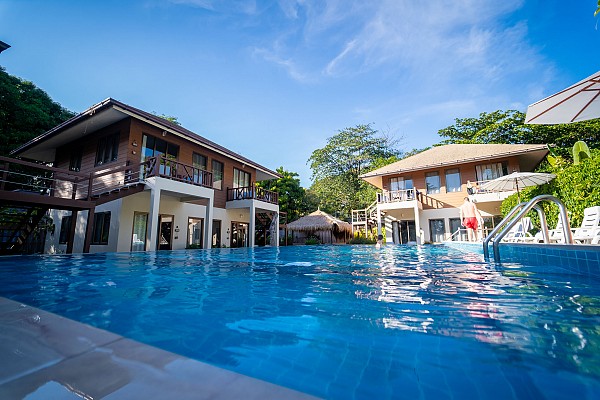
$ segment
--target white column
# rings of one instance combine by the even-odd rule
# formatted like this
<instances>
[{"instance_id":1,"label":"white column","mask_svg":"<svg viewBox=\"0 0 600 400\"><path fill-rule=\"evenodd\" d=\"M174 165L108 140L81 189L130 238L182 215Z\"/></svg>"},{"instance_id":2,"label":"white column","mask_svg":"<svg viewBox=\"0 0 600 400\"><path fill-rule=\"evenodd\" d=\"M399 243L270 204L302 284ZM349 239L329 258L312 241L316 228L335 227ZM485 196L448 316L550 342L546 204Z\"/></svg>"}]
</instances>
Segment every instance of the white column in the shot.
<instances>
[{"instance_id":1,"label":"white column","mask_svg":"<svg viewBox=\"0 0 600 400\"><path fill-rule=\"evenodd\" d=\"M271 234L271 246L279 246L279 212L277 211L273 213L273 216L271 224L273 227Z\"/></svg>"},{"instance_id":2,"label":"white column","mask_svg":"<svg viewBox=\"0 0 600 400\"><path fill-rule=\"evenodd\" d=\"M250 214L249 219L249 239L248 244L250 248L254 247L255 241L255 217L256 211L254 201L251 201L249 213Z\"/></svg>"},{"instance_id":3,"label":"white column","mask_svg":"<svg viewBox=\"0 0 600 400\"><path fill-rule=\"evenodd\" d=\"M377 223L377 235L381 235L382 233L381 214L380 206L378 203L376 207Z\"/></svg>"},{"instance_id":4,"label":"white column","mask_svg":"<svg viewBox=\"0 0 600 400\"><path fill-rule=\"evenodd\" d=\"M213 213L213 199L211 196L208 200L206 207L205 217L204 230L204 248L209 250L212 246L212 235Z\"/></svg>"},{"instance_id":5,"label":"white column","mask_svg":"<svg viewBox=\"0 0 600 400\"><path fill-rule=\"evenodd\" d=\"M420 219L419 210L418 206L415 201L414 211L415 219L415 227L416 243L420 245L421 244L422 244L421 236L420 231L421 233Z\"/></svg>"},{"instance_id":6,"label":"white column","mask_svg":"<svg viewBox=\"0 0 600 400\"><path fill-rule=\"evenodd\" d=\"M148 221L146 240L146 251L157 251L157 244L158 226L160 203L161 190L155 187L152 187L150 195L150 203Z\"/></svg>"}]
</instances>

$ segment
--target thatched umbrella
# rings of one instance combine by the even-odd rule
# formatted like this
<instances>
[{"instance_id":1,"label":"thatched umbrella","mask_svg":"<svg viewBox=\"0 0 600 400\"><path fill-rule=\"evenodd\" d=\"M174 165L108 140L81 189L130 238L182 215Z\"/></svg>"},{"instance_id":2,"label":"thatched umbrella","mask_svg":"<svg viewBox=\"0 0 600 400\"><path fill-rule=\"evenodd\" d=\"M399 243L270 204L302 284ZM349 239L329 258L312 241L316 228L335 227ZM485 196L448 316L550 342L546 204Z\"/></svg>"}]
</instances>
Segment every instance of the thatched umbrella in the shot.
<instances>
[{"instance_id":1,"label":"thatched umbrella","mask_svg":"<svg viewBox=\"0 0 600 400\"><path fill-rule=\"evenodd\" d=\"M310 214L288 224L288 229L294 231L310 232L323 231L328 231L335 234L346 233L352 233L352 226L348 223L332 216L322 211L318 210ZM331 237L331 241L333 244L333 237Z\"/></svg>"}]
</instances>

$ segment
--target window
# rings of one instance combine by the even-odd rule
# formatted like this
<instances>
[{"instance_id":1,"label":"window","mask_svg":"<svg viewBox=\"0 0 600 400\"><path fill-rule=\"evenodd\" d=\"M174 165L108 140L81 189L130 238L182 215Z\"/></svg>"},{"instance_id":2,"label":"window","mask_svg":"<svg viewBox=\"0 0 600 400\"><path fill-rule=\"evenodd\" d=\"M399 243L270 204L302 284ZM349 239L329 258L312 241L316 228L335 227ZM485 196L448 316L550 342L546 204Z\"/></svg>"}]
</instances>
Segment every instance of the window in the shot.
<instances>
[{"instance_id":1,"label":"window","mask_svg":"<svg viewBox=\"0 0 600 400\"><path fill-rule=\"evenodd\" d=\"M117 160L119 143L119 132L99 139L96 157L96 165L100 165L112 162Z\"/></svg>"},{"instance_id":2,"label":"window","mask_svg":"<svg viewBox=\"0 0 600 400\"><path fill-rule=\"evenodd\" d=\"M461 181L459 169L455 168L456 169L450 169L445 171L446 185L446 193L455 192L461 192Z\"/></svg>"},{"instance_id":3,"label":"window","mask_svg":"<svg viewBox=\"0 0 600 400\"><path fill-rule=\"evenodd\" d=\"M142 162L152 157L158 157L163 156L168 159L176 160L178 157L179 146L165 141L165 140L145 134L143 134L142 145L142 153L141 151ZM160 162L158 159L159 165L159 174L164 175L176 175L176 168L172 168L171 163Z\"/></svg>"},{"instance_id":4,"label":"window","mask_svg":"<svg viewBox=\"0 0 600 400\"><path fill-rule=\"evenodd\" d=\"M430 231L430 238L431 242L441 242L445 240L445 227L443 219L429 219Z\"/></svg>"},{"instance_id":5,"label":"window","mask_svg":"<svg viewBox=\"0 0 600 400\"><path fill-rule=\"evenodd\" d=\"M95 213L93 227L91 244L98 245L107 245L109 237L110 224L111 212L102 212L100 213Z\"/></svg>"},{"instance_id":6,"label":"window","mask_svg":"<svg viewBox=\"0 0 600 400\"><path fill-rule=\"evenodd\" d=\"M205 175L201 171L207 171L207 157L203 155L197 153L193 153L192 162L193 168L194 166L193 173L193 178L195 183L205 184L204 180Z\"/></svg>"},{"instance_id":7,"label":"window","mask_svg":"<svg viewBox=\"0 0 600 400\"><path fill-rule=\"evenodd\" d=\"M165 156L171 159L177 159L178 157L179 146L171 143L169 143L162 139L158 138L145 134L143 134L142 147L142 161L144 161L148 158L159 156Z\"/></svg>"},{"instance_id":8,"label":"window","mask_svg":"<svg viewBox=\"0 0 600 400\"><path fill-rule=\"evenodd\" d=\"M133 230L131 247L131 251L146 251L146 237L147 227L148 213L135 212L133 222Z\"/></svg>"},{"instance_id":9,"label":"window","mask_svg":"<svg viewBox=\"0 0 600 400\"><path fill-rule=\"evenodd\" d=\"M426 188L427 194L431 194L440 193L440 180L439 173L437 172L428 172L430 173L426 173Z\"/></svg>"},{"instance_id":10,"label":"window","mask_svg":"<svg viewBox=\"0 0 600 400\"><path fill-rule=\"evenodd\" d=\"M404 190L408 190L413 189L413 183L412 178L402 177L398 177L394 178L390 178L390 191Z\"/></svg>"},{"instance_id":11,"label":"window","mask_svg":"<svg viewBox=\"0 0 600 400\"><path fill-rule=\"evenodd\" d=\"M221 190L222 188L223 173L224 167L223 163L220 162L215 160L212 160L212 164L213 184L213 188Z\"/></svg>"},{"instance_id":12,"label":"window","mask_svg":"<svg viewBox=\"0 0 600 400\"><path fill-rule=\"evenodd\" d=\"M477 165L476 168L476 177L477 181L483 181L492 180L508 174L508 166L506 162L502 163L497 163Z\"/></svg>"},{"instance_id":13,"label":"window","mask_svg":"<svg viewBox=\"0 0 600 400\"><path fill-rule=\"evenodd\" d=\"M239 170L236 168L234 168L233 187L233 188L250 187L250 173L243 171Z\"/></svg>"},{"instance_id":14,"label":"window","mask_svg":"<svg viewBox=\"0 0 600 400\"><path fill-rule=\"evenodd\" d=\"M203 155L201 155L197 153L193 153L193 167L202 169L203 170L207 170L207 157Z\"/></svg>"},{"instance_id":15,"label":"window","mask_svg":"<svg viewBox=\"0 0 600 400\"><path fill-rule=\"evenodd\" d=\"M188 218L188 247L193 247L202 248L203 230L203 219L199 218Z\"/></svg>"},{"instance_id":16,"label":"window","mask_svg":"<svg viewBox=\"0 0 600 400\"><path fill-rule=\"evenodd\" d=\"M68 243L69 232L72 219L72 215L67 215L69 216L63 216L61 220L60 234L59 237L59 244L64 244Z\"/></svg>"},{"instance_id":17,"label":"window","mask_svg":"<svg viewBox=\"0 0 600 400\"><path fill-rule=\"evenodd\" d=\"M400 177L402 178L395 177L390 179L390 191L394 191L403 190L404 188L404 178Z\"/></svg>"},{"instance_id":18,"label":"window","mask_svg":"<svg viewBox=\"0 0 600 400\"><path fill-rule=\"evenodd\" d=\"M74 150L71 155L70 159L69 170L72 171L79 172L81 168L82 156L82 151L80 150Z\"/></svg>"}]
</instances>

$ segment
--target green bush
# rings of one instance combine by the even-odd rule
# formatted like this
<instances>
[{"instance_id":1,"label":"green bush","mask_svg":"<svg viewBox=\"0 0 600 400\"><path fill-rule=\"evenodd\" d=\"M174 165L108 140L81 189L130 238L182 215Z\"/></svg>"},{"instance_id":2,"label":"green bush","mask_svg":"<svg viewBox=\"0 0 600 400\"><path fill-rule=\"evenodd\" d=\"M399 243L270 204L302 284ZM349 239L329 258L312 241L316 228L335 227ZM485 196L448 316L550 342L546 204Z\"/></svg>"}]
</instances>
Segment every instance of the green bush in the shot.
<instances>
[{"instance_id":1,"label":"green bush","mask_svg":"<svg viewBox=\"0 0 600 400\"><path fill-rule=\"evenodd\" d=\"M543 164L538 170L542 172L549 172L557 175L556 179L545 185L524 189L521 193L521 201L528 201L539 194L550 194L561 200L569 211L571 227L577 227L581 225L585 208L600 205L600 150L591 149L592 158L584 159L578 164L566 162L560 162L553 166L547 163ZM558 220L558 206L545 202L541 203L546 215L549 228L553 228ZM504 200L501 207L501 211L505 216L517 203L517 195L515 194ZM539 228L539 220L537 212L533 211L529 213L535 226Z\"/></svg>"},{"instance_id":2,"label":"green bush","mask_svg":"<svg viewBox=\"0 0 600 400\"><path fill-rule=\"evenodd\" d=\"M320 240L318 237L314 236L309 236L305 241L305 245L317 245L321 244Z\"/></svg>"},{"instance_id":3,"label":"green bush","mask_svg":"<svg viewBox=\"0 0 600 400\"><path fill-rule=\"evenodd\" d=\"M369 237L365 237L361 235L358 235L351 239L350 238L349 244L374 244L377 242L375 238Z\"/></svg>"}]
</instances>

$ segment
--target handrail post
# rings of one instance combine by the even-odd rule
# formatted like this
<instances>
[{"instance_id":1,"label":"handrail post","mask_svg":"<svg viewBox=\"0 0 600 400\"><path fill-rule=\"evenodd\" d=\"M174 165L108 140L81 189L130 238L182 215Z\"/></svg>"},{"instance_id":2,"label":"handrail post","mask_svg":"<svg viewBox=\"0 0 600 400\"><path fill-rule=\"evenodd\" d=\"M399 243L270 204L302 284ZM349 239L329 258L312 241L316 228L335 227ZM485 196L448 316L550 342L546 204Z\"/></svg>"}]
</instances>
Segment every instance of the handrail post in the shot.
<instances>
[{"instance_id":1,"label":"handrail post","mask_svg":"<svg viewBox=\"0 0 600 400\"><path fill-rule=\"evenodd\" d=\"M483 245L484 257L486 260L489 259L489 249L488 247L489 243L496 234L503 229L503 228L512 218L525 204L525 202L522 202L513 207L507 215L492 231L484 240Z\"/></svg>"}]
</instances>

